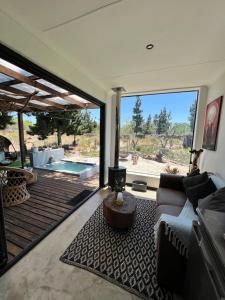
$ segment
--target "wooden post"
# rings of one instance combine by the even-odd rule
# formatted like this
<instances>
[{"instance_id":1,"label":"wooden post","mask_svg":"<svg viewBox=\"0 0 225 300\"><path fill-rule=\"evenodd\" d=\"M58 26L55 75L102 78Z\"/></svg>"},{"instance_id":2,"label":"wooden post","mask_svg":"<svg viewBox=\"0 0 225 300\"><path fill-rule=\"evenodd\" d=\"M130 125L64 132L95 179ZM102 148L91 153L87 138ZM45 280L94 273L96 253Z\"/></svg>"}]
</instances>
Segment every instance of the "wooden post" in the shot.
<instances>
[{"instance_id":1,"label":"wooden post","mask_svg":"<svg viewBox=\"0 0 225 300\"><path fill-rule=\"evenodd\" d=\"M21 158L21 162L22 168L24 168L25 158L25 152L24 137L23 114L22 112L18 112L18 122L19 136L20 150Z\"/></svg>"}]
</instances>

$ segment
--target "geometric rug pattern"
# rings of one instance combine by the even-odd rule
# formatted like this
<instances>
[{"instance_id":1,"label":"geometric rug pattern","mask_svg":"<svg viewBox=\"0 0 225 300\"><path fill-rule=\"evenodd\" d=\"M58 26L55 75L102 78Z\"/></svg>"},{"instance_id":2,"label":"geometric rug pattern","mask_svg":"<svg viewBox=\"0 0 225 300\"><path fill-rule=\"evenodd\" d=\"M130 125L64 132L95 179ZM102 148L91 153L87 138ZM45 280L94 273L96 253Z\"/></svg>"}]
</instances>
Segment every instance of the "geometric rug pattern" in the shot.
<instances>
[{"instance_id":1,"label":"geometric rug pattern","mask_svg":"<svg viewBox=\"0 0 225 300\"><path fill-rule=\"evenodd\" d=\"M171 293L158 285L156 277L156 251L154 239L155 202L151 200L137 199L137 204L136 219L132 227L127 230L119 230L111 228L106 222L103 215L103 205L101 204L87 222L61 257L60 260L66 263L83 268L94 273L144 299L157 300L170 300L173 298Z\"/></svg>"}]
</instances>

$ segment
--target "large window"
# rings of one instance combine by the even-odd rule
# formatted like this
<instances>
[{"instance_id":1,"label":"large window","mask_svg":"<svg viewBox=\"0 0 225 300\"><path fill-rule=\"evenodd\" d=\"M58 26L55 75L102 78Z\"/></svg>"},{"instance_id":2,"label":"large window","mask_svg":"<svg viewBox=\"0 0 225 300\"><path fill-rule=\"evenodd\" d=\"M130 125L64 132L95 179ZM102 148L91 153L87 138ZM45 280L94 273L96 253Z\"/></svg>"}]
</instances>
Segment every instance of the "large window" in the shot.
<instances>
[{"instance_id":1,"label":"large window","mask_svg":"<svg viewBox=\"0 0 225 300\"><path fill-rule=\"evenodd\" d=\"M121 102L121 128L120 155L121 165L125 166L128 172L135 172L149 174L158 175L162 172L185 174L188 172L190 160L190 151L192 144L195 120L196 107L198 95L197 91L160 94L136 96L122 97Z\"/></svg>"}]
</instances>

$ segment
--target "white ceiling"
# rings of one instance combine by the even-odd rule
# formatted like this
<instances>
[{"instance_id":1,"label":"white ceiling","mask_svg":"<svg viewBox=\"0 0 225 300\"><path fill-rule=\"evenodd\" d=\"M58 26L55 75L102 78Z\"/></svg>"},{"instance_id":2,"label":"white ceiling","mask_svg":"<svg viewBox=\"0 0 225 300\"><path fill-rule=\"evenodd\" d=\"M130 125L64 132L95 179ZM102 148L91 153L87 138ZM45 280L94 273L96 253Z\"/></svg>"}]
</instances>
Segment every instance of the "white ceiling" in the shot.
<instances>
[{"instance_id":1,"label":"white ceiling","mask_svg":"<svg viewBox=\"0 0 225 300\"><path fill-rule=\"evenodd\" d=\"M117 86L123 86L129 92L189 87L210 84L225 72L225 0L166 0L63 0L36 1L26 0L14 0L6 1L0 0L1 9L36 35L43 41L68 58L71 64L78 65L85 72L93 77L108 89ZM146 43L153 43L155 47L149 51L145 49Z\"/></svg>"}]
</instances>

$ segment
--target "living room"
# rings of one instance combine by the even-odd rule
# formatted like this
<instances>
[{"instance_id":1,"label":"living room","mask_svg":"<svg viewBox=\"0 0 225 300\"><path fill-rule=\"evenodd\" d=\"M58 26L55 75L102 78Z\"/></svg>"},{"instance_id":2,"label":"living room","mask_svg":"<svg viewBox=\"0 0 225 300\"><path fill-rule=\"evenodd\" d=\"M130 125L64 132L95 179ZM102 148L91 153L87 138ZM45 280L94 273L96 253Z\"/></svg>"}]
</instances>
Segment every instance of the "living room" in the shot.
<instances>
[{"instance_id":1,"label":"living room","mask_svg":"<svg viewBox=\"0 0 225 300\"><path fill-rule=\"evenodd\" d=\"M104 177L101 172L103 183L108 185L108 167L116 167L118 128L117 118L119 113L117 98L138 95L147 95L173 93L198 90L198 100L192 149L199 150L204 149L196 163L201 175L208 171L207 180L214 178L217 190L223 189L225 180L224 159L225 138L223 132L225 125L224 97L225 93L224 22L224 1L190 1L186 3L174 0L169 3L143 0L141 3L136 1L95 1L91 3L79 1L75 3L56 1L52 7L44 1L33 3L25 1L1 1L0 17L2 53L0 55L6 57L4 46L35 65L42 68L62 80L104 103L105 107L105 126ZM107 275L97 267L86 267L71 254L74 248L78 247L76 237L83 239L85 234L90 238L92 234L87 229L86 224L109 234L115 234L114 229L109 232L110 227L97 227L95 220L104 220L99 208L111 189L106 186L100 189L28 253L0 277L0 295L1 299L88 299L175 299L179 299L181 285L196 293L181 292L184 299L218 299L223 298L224 262L222 257L225 247L225 243L222 235L225 231L224 224L216 214L200 215L201 228L211 229L214 225L204 223L206 218L218 219L219 240L209 243L213 259L210 263L215 261L216 268L208 270L199 284L190 280L190 265L187 264L185 255L180 255L181 248L186 246L177 242L176 254L170 247L170 241L163 238L161 242L168 251L162 252L161 263L149 254L151 263L146 262L148 269L147 276L143 270L140 281L147 282L146 286L134 284L127 265L125 272L129 278L130 284L125 284L127 280ZM154 206L157 188L171 188L170 173L164 186L159 176L141 174L142 169L138 173L127 172L126 191L139 200L136 210L140 209L140 204L153 214L141 213L142 217L136 224L146 224L146 228L151 230L151 238L143 232L143 237L151 240L146 249L154 249L153 232L153 220L147 221L156 214ZM130 186L133 181L145 181L148 186L147 192L134 192ZM165 208L165 202L161 213L177 218L187 200L186 194L182 205L177 205L179 213L171 214ZM210 111L215 120L210 130L210 120L206 119L206 112ZM156 278L156 273L150 271L159 263L158 269L163 276ZM203 279L206 279L209 298L204 294ZM160 227L161 235L170 230L166 227ZM213 236L213 232L207 231L207 241ZM165 267L172 273L169 280ZM117 90L122 87L125 88L119 96ZM179 182L175 183L175 191L179 190ZM120 239L115 242L119 252ZM199 269L206 264L203 259L203 264L199 264ZM146 198L154 201L146 204ZM122 197L119 191L118 204ZM171 260L172 267L165 263ZM145 247L140 247L138 251L144 251ZM216 103L213 108L209 107L211 103ZM223 214L221 205L219 214ZM172 266L177 267L173 273ZM131 237L135 240L134 231ZM158 285L157 279L163 283ZM173 220L170 216L166 221ZM117 163L122 166L122 160ZM107 241L105 236L102 243ZM148 280L149 273L151 285ZM92 223L88 223L91 217Z\"/></svg>"}]
</instances>

